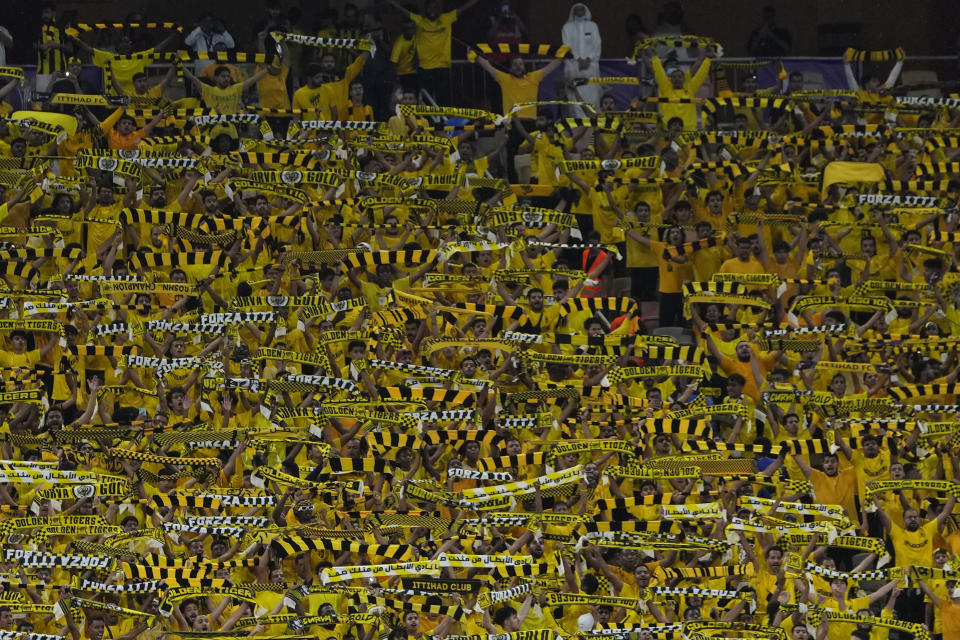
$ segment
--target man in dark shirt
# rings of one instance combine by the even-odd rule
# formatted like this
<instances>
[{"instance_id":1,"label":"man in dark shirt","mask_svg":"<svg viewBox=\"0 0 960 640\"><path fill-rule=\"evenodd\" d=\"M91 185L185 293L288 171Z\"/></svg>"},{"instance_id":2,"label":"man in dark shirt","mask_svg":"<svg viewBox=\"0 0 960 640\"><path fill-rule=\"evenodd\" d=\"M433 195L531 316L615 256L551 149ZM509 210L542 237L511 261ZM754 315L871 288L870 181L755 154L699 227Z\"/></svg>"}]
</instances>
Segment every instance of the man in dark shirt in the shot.
<instances>
[{"instance_id":1,"label":"man in dark shirt","mask_svg":"<svg viewBox=\"0 0 960 640\"><path fill-rule=\"evenodd\" d=\"M762 16L762 24L751 32L748 40L747 49L750 56L759 57L778 57L787 55L791 49L792 41L790 34L785 28L776 26L775 7L768 6L763 9Z\"/></svg>"}]
</instances>

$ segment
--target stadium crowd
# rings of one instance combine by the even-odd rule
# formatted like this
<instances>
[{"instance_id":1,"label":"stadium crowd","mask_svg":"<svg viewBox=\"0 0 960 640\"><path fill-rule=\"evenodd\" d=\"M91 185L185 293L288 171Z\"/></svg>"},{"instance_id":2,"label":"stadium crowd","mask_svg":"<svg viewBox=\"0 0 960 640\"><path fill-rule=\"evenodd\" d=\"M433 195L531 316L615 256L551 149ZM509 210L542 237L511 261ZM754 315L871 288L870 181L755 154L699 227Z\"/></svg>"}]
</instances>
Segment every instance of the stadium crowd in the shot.
<instances>
[{"instance_id":1,"label":"stadium crowd","mask_svg":"<svg viewBox=\"0 0 960 640\"><path fill-rule=\"evenodd\" d=\"M730 63L707 36L639 34L634 59L656 82L655 96L633 77L599 77L600 35L586 4L573 3L559 43L531 43L508 2L490 27L490 43L456 44L451 26L478 7L427 0L422 8L396 5L396 22L346 7L317 33L302 29L298 12L269 11L246 52L212 16L190 29L174 23L60 24L53 6L44 6L35 75L0 66L0 97L32 85L26 110L0 105L0 638L225 638L481 640L774 638L798 640L960 639L960 530L953 514L958 493L960 284L958 215L960 98L911 100L897 84L903 51L847 51L849 90L806 91L802 74L775 59ZM452 53L469 56L502 92L502 108L468 104L450 74ZM782 55L792 44L770 9L749 42L760 55ZM853 76L859 61L892 68L887 78ZM538 100L546 78L563 78L559 100ZM81 82L84 63L103 69L102 89ZM754 71L776 64L777 85L758 88ZM628 104L608 92L615 86L634 92Z\"/></svg>"}]
</instances>

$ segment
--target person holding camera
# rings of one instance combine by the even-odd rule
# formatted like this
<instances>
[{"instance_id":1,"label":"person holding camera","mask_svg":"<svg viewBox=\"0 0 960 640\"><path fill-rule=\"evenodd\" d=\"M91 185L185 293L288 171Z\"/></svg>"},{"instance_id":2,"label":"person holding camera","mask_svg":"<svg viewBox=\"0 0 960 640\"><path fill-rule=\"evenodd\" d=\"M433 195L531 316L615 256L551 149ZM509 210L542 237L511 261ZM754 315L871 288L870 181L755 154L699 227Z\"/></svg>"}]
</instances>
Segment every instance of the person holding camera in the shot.
<instances>
[{"instance_id":1,"label":"person holding camera","mask_svg":"<svg viewBox=\"0 0 960 640\"><path fill-rule=\"evenodd\" d=\"M525 42L527 37L528 31L525 25L514 10L509 1L502 3L499 11L490 16L489 20L491 25L487 35L487 41L493 44L504 43L515 44ZM511 54L492 53L488 57L493 64L509 65Z\"/></svg>"},{"instance_id":2,"label":"person holding camera","mask_svg":"<svg viewBox=\"0 0 960 640\"><path fill-rule=\"evenodd\" d=\"M235 48L234 40L221 21L210 14L205 14L195 29L185 37L185 44L196 52L204 52L213 51L217 45L222 45L229 50ZM194 65L194 74L200 76L205 68L215 62L210 60L195 60Z\"/></svg>"}]
</instances>

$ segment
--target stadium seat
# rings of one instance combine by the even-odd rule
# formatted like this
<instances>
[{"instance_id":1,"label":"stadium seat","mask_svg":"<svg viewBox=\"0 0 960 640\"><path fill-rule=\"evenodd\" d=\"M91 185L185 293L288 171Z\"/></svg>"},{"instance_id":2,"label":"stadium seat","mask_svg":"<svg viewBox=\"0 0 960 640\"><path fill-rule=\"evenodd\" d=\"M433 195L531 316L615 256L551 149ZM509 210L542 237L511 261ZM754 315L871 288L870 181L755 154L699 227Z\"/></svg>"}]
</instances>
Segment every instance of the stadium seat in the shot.
<instances>
[{"instance_id":1,"label":"stadium seat","mask_svg":"<svg viewBox=\"0 0 960 640\"><path fill-rule=\"evenodd\" d=\"M822 73L815 71L803 71L804 84L803 89L807 91L816 91L825 89L824 79Z\"/></svg>"},{"instance_id":2,"label":"stadium seat","mask_svg":"<svg viewBox=\"0 0 960 640\"><path fill-rule=\"evenodd\" d=\"M939 82L938 73L932 70L908 70L901 73L901 82L904 87L909 87L919 85L927 85ZM917 96L940 97L941 93L940 89L936 87L925 87L916 89L909 89L906 94L908 96Z\"/></svg>"},{"instance_id":3,"label":"stadium seat","mask_svg":"<svg viewBox=\"0 0 960 640\"><path fill-rule=\"evenodd\" d=\"M513 157L514 165L520 184L529 184L531 173L531 158L530 154L523 154Z\"/></svg>"}]
</instances>

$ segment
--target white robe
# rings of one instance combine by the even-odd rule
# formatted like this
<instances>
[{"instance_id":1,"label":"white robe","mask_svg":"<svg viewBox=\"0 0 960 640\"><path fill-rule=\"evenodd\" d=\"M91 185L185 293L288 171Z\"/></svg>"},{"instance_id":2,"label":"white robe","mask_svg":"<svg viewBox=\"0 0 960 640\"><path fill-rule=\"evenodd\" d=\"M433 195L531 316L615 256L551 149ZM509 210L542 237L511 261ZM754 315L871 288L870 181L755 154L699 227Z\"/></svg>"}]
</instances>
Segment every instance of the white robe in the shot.
<instances>
[{"instance_id":1,"label":"white robe","mask_svg":"<svg viewBox=\"0 0 960 640\"><path fill-rule=\"evenodd\" d=\"M562 43L571 48L571 58L565 61L564 78L567 84L571 84L577 79L595 77L599 76L599 62L602 50L602 41L597 24L591 20L591 14L588 8L580 2L572 6L568 20L564 25L562 31ZM579 92L585 102L598 105L602 89L601 85L584 85L579 88ZM575 20L573 13L574 9L578 6L584 6L585 10L584 20ZM589 58L590 62L586 69L581 69L578 60ZM567 89L567 100L577 100L576 95L573 90ZM581 117L584 114L575 114Z\"/></svg>"}]
</instances>

